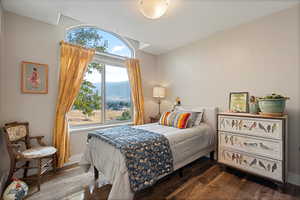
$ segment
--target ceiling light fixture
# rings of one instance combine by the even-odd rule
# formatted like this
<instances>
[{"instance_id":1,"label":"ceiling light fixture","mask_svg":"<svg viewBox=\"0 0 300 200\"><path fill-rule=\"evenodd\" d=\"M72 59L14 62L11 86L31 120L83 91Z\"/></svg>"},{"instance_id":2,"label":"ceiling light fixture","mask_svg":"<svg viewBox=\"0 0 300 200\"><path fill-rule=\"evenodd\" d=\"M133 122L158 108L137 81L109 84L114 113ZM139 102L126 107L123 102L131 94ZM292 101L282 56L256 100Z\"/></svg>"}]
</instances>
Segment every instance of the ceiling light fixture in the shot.
<instances>
[{"instance_id":1,"label":"ceiling light fixture","mask_svg":"<svg viewBox=\"0 0 300 200\"><path fill-rule=\"evenodd\" d=\"M139 8L141 12L146 18L155 19L159 18L165 14L168 8L169 4L169 0L139 0Z\"/></svg>"}]
</instances>

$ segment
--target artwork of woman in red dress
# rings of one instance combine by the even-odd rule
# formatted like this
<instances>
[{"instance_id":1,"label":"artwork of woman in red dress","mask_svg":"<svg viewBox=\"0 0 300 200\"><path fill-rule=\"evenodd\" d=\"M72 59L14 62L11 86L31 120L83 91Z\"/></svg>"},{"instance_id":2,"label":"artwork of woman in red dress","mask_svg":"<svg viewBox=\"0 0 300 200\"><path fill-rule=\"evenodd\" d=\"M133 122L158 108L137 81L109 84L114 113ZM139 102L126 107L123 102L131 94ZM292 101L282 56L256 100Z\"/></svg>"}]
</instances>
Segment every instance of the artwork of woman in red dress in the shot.
<instances>
[{"instance_id":1,"label":"artwork of woman in red dress","mask_svg":"<svg viewBox=\"0 0 300 200\"><path fill-rule=\"evenodd\" d=\"M40 76L38 71L37 68L34 67L32 72L29 78L29 80L31 84L32 87L35 88L39 88L40 86L40 81L41 83L40 78Z\"/></svg>"}]
</instances>

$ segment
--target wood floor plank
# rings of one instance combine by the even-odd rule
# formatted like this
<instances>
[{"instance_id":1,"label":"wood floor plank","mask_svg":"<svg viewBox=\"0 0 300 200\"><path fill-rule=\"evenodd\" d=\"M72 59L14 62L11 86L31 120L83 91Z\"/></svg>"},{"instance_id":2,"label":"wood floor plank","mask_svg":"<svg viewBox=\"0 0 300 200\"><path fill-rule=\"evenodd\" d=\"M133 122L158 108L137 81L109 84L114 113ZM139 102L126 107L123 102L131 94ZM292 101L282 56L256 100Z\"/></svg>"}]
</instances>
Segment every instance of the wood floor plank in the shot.
<instances>
[{"instance_id":1,"label":"wood floor plank","mask_svg":"<svg viewBox=\"0 0 300 200\"><path fill-rule=\"evenodd\" d=\"M183 199L190 195L194 190L198 190L199 188L203 188L212 180L217 177L220 173L220 169L217 165L214 166L210 168L202 174L198 174L200 175L194 177L191 179L178 190L174 192L166 198L169 199Z\"/></svg>"},{"instance_id":2,"label":"wood floor plank","mask_svg":"<svg viewBox=\"0 0 300 200\"><path fill-rule=\"evenodd\" d=\"M243 184L240 188L240 189L236 195L240 200L258 200L256 196L257 196L256 194L259 190L261 186L261 185L258 184L254 182L250 181L245 178L243 178Z\"/></svg>"},{"instance_id":3,"label":"wood floor plank","mask_svg":"<svg viewBox=\"0 0 300 200\"><path fill-rule=\"evenodd\" d=\"M203 188L204 189L198 188L198 190L194 190L186 199L190 200L197 199L204 199L208 200L221 199L232 199L238 188L241 181L239 178L234 176L234 175L223 172L222 173ZM226 184L223 183L225 182Z\"/></svg>"}]
</instances>

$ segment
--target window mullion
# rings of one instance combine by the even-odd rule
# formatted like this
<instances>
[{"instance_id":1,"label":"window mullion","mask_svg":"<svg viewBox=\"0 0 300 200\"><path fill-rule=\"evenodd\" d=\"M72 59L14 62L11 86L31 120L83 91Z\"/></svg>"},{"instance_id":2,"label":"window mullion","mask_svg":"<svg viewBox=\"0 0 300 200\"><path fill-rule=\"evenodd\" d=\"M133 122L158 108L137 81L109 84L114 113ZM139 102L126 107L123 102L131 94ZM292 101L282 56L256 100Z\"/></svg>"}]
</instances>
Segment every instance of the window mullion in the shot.
<instances>
[{"instance_id":1,"label":"window mullion","mask_svg":"<svg viewBox=\"0 0 300 200\"><path fill-rule=\"evenodd\" d=\"M101 100L102 104L102 123L106 123L106 117L105 119L106 113L106 107L105 109L106 101L106 94L105 96L106 92L105 91L106 87L105 82L106 84L105 77L105 71L106 65L104 65L104 67L102 71L102 91L101 89L102 93L101 91L102 102Z\"/></svg>"}]
</instances>

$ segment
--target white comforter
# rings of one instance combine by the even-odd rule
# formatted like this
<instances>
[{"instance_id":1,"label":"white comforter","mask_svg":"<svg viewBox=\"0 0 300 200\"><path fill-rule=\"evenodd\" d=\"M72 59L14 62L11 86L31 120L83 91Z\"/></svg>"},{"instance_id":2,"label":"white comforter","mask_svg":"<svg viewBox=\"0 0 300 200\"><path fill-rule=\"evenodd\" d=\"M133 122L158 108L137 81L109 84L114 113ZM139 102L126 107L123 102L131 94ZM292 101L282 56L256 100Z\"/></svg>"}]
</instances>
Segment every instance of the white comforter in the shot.
<instances>
[{"instance_id":1,"label":"white comforter","mask_svg":"<svg viewBox=\"0 0 300 200\"><path fill-rule=\"evenodd\" d=\"M106 182L112 184L112 188L109 197L110 200L115 199L133 199L134 195L130 188L127 169L123 156L119 150L97 138L93 137L87 145L86 149L80 163L83 167L84 165L87 170L91 165L96 167L99 171L100 179L101 181L106 180ZM148 124L139 126L136 127L161 134L163 134L169 141L174 161L174 170L175 170L185 165L206 154L210 151L214 150L215 138L215 134L207 124L203 123L199 126L186 129L179 129L160 125L156 123L152 124Z\"/></svg>"}]
</instances>

